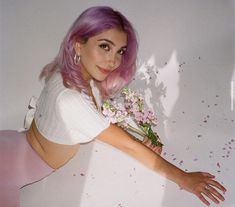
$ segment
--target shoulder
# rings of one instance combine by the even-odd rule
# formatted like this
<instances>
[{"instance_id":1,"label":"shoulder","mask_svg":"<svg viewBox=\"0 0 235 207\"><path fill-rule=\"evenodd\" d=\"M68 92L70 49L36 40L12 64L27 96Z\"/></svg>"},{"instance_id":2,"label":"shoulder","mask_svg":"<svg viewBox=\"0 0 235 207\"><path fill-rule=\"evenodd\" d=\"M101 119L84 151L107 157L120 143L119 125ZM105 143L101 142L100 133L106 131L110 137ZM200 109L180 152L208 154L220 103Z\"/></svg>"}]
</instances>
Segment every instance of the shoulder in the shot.
<instances>
[{"instance_id":1,"label":"shoulder","mask_svg":"<svg viewBox=\"0 0 235 207\"><path fill-rule=\"evenodd\" d=\"M84 93L73 89L65 88L58 94L56 101L56 107L58 107L60 111L65 111L66 113L70 111L70 113L83 113L86 111L90 113L91 115L98 112L94 103L92 100L93 99Z\"/></svg>"},{"instance_id":2,"label":"shoulder","mask_svg":"<svg viewBox=\"0 0 235 207\"><path fill-rule=\"evenodd\" d=\"M68 91L72 90L64 86L63 79L61 74L59 70L60 69L56 70L55 70L48 80L47 80L41 93L40 98L41 99L45 101L55 103L60 96L61 96L67 91Z\"/></svg>"},{"instance_id":3,"label":"shoulder","mask_svg":"<svg viewBox=\"0 0 235 207\"><path fill-rule=\"evenodd\" d=\"M46 82L45 87L46 88L50 88L59 87L63 89L65 89L66 88L63 83L63 79L61 74L59 70L56 70Z\"/></svg>"}]
</instances>

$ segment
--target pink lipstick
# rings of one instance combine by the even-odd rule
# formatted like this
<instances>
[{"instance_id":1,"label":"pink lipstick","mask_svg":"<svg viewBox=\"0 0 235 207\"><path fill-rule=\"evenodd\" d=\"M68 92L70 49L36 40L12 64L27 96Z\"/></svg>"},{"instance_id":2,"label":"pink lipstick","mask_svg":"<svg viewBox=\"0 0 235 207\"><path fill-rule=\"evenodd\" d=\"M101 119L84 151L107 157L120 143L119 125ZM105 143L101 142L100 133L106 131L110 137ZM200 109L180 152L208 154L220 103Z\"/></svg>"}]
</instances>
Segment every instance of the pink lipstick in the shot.
<instances>
[{"instance_id":1,"label":"pink lipstick","mask_svg":"<svg viewBox=\"0 0 235 207\"><path fill-rule=\"evenodd\" d=\"M98 66L97 66L100 71L104 74L109 74L111 71L107 69L102 68Z\"/></svg>"}]
</instances>

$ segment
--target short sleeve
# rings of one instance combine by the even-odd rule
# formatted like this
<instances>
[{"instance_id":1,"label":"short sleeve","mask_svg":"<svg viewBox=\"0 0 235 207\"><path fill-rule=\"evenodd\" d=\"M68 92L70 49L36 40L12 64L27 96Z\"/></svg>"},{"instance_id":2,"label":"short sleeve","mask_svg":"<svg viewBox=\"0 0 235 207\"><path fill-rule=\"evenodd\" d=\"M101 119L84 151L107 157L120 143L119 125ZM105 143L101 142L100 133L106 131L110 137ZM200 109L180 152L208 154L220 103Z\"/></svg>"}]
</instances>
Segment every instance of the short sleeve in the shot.
<instances>
[{"instance_id":1,"label":"short sleeve","mask_svg":"<svg viewBox=\"0 0 235 207\"><path fill-rule=\"evenodd\" d=\"M100 133L110 125L110 123L96 107L91 98L87 95L71 89L67 89L60 94L57 99L56 104L56 112L57 116L63 127L67 135L66 139L69 139L69 142L74 144L77 143L82 143L91 141L93 139Z\"/></svg>"}]
</instances>

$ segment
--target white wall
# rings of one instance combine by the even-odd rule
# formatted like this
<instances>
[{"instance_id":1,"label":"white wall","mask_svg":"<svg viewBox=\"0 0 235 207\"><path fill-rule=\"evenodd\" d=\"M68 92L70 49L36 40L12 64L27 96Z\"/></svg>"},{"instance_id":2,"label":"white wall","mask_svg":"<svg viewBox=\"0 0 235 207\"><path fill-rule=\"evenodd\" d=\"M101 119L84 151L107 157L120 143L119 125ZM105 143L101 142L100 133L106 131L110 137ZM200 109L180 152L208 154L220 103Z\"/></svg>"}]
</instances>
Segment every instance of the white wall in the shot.
<instances>
[{"instance_id":1,"label":"white wall","mask_svg":"<svg viewBox=\"0 0 235 207\"><path fill-rule=\"evenodd\" d=\"M69 0L65 1L53 1L1 0L0 23L0 119L0 129L10 128L15 129L22 127L23 118L27 110L28 100L32 95L39 96L42 85L38 80L38 75L42 67L52 59L57 53L60 43L68 28L82 10L90 6L97 5L109 5L121 11L132 21L139 35L140 48L139 53L139 71L131 87L142 88L146 95L152 95L150 102L158 114L159 123L157 129L165 144L164 157L182 169L210 171L227 187L226 201L219 206L230 207L235 206L235 183L234 179L235 167L235 143L230 141L235 138L235 118L232 106L230 82L235 82L235 66L234 62L235 42L234 18L235 14L235 1L231 0L164 0L156 0L142 1L138 0L82 1ZM181 190L174 184L155 174L132 159L109 146L97 141L91 144L84 145L78 153L70 163L49 177L37 183L22 189L21 194L21 207L33 206L69 207L112 206L122 207L131 206L139 207L146 206L150 207L157 206L167 207L178 206L184 207L203 206L193 195Z\"/></svg>"}]
</instances>

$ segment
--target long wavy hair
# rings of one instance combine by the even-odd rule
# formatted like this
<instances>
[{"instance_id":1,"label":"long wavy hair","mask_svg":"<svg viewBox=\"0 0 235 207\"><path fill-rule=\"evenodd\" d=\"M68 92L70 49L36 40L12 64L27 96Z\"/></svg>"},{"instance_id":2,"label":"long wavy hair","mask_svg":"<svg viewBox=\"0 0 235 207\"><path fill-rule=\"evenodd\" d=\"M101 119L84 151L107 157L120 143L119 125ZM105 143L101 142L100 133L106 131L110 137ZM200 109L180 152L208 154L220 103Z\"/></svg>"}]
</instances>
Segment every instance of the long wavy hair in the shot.
<instances>
[{"instance_id":1,"label":"long wavy hair","mask_svg":"<svg viewBox=\"0 0 235 207\"><path fill-rule=\"evenodd\" d=\"M110 73L105 80L96 83L100 91L103 98L112 97L131 81L136 71L136 62L138 46L136 34L134 29L131 23L127 19L127 18L118 11L106 6L98 6L89 8L82 13L75 21L70 28L64 39L62 43L58 54L52 62L46 65L43 69L41 73L40 78L44 77L47 79L57 67L59 67L63 80L64 85L69 88L73 88L79 91L84 90L82 91L88 92L88 84L83 78L80 67L74 63L74 59L75 53L74 46L76 42L86 42L89 38L102 32L108 29L115 28L121 29L123 31L127 34L127 49L122 57L122 61L119 67Z\"/></svg>"}]
</instances>

